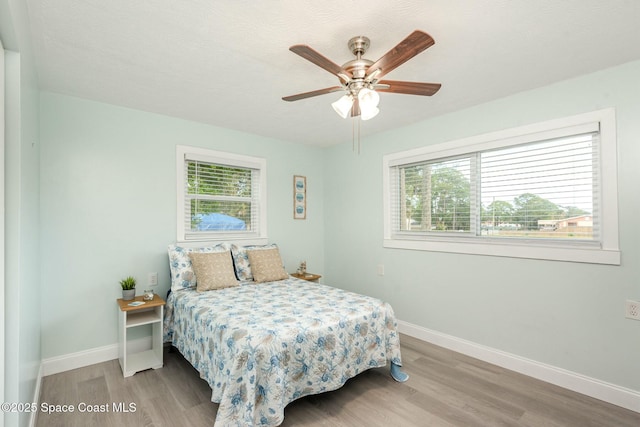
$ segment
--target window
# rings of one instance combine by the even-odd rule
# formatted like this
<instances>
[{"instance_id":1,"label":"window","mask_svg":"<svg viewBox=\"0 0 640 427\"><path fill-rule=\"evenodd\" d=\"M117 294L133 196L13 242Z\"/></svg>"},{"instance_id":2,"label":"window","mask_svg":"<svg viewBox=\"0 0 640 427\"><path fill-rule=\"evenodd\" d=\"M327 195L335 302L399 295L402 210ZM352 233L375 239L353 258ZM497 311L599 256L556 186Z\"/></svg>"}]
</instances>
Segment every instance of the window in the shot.
<instances>
[{"instance_id":1,"label":"window","mask_svg":"<svg viewBox=\"0 0 640 427\"><path fill-rule=\"evenodd\" d=\"M385 220L385 247L612 264L620 264L620 256L618 247L615 118L614 111L610 109L446 143L384 156Z\"/></svg>"},{"instance_id":2,"label":"window","mask_svg":"<svg viewBox=\"0 0 640 427\"><path fill-rule=\"evenodd\" d=\"M177 187L178 191L177 226L178 241L227 240L249 240L256 243L266 243L266 163L265 159L192 147L177 146Z\"/></svg>"}]
</instances>

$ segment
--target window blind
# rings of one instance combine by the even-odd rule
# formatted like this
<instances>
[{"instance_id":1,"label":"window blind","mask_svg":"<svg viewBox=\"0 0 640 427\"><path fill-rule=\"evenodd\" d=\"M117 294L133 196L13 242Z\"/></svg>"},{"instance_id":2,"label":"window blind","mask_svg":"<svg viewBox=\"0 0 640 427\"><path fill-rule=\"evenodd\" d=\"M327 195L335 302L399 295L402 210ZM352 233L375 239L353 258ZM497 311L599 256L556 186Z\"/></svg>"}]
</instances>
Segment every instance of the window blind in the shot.
<instances>
[{"instance_id":1,"label":"window blind","mask_svg":"<svg viewBox=\"0 0 640 427\"><path fill-rule=\"evenodd\" d=\"M252 167L250 163L243 165L227 165L209 161L205 158L196 156L186 156L185 161L185 175L184 226L187 238L209 234L258 234L260 223L260 169Z\"/></svg>"},{"instance_id":2,"label":"window blind","mask_svg":"<svg viewBox=\"0 0 640 427\"><path fill-rule=\"evenodd\" d=\"M500 238L598 240L600 230L599 201L599 133L591 126L573 127L584 133L567 135L566 130L559 138L552 134L537 135L548 139L536 140L529 135L526 143L513 144L495 143L485 145L486 149L442 158L424 157L411 163L390 165L390 208L392 234L409 238L427 233L445 233L456 236Z\"/></svg>"}]
</instances>

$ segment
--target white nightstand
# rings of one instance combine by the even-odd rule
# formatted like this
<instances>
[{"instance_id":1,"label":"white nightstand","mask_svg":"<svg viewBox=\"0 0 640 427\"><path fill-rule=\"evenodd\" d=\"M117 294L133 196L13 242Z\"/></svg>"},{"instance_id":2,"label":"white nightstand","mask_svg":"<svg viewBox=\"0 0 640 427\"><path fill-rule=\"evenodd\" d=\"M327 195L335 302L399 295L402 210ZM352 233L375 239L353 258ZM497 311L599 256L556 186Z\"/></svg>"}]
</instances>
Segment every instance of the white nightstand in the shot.
<instances>
[{"instance_id":1,"label":"white nightstand","mask_svg":"<svg viewBox=\"0 0 640 427\"><path fill-rule=\"evenodd\" d=\"M157 295L154 295L153 301L144 301L145 304L137 306L130 306L129 304L134 301L143 301L143 296L136 297L134 300L125 301L121 299L116 300L120 308L119 317L119 360L123 373L124 377L129 377L140 371L152 368L157 369L163 366L162 330L163 324L163 312L165 301ZM129 354L128 348L127 335L128 330L135 327L150 324L152 328L152 349L136 353Z\"/></svg>"}]
</instances>

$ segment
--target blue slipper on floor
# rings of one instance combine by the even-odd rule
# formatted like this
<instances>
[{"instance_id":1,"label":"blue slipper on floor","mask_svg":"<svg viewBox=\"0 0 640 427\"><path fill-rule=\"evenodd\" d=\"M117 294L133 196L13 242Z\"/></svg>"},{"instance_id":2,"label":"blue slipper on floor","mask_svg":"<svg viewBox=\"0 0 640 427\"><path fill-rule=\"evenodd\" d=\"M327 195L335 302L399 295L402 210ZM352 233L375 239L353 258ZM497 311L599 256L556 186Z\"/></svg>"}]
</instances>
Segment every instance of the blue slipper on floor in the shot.
<instances>
[{"instance_id":1,"label":"blue slipper on floor","mask_svg":"<svg viewBox=\"0 0 640 427\"><path fill-rule=\"evenodd\" d=\"M391 367L390 371L392 378L398 382L405 382L409 379L409 375L402 371L400 366L396 364L392 363L391 362Z\"/></svg>"}]
</instances>

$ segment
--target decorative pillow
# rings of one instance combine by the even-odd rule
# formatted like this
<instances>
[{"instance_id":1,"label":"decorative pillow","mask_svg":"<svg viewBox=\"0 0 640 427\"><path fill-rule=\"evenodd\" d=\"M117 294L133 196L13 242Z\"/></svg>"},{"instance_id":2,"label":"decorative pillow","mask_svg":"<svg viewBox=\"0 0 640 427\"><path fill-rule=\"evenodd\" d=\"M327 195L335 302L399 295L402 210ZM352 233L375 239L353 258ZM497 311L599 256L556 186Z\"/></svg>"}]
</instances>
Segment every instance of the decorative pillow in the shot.
<instances>
[{"instance_id":1,"label":"decorative pillow","mask_svg":"<svg viewBox=\"0 0 640 427\"><path fill-rule=\"evenodd\" d=\"M196 248L186 248L174 245L169 245L168 249L171 277L171 290L176 291L187 288L191 288L196 286L196 277L192 267L192 264L188 254L193 252L200 253L224 252L230 250L230 245L226 242L215 246Z\"/></svg>"},{"instance_id":2,"label":"decorative pillow","mask_svg":"<svg viewBox=\"0 0 640 427\"><path fill-rule=\"evenodd\" d=\"M231 244L231 252L234 263L235 270L238 280L243 281L249 281L253 280L252 270L251 269L249 259L247 254L247 250L260 250L277 248L277 244L270 244L262 246L239 246L235 244Z\"/></svg>"},{"instance_id":3,"label":"decorative pillow","mask_svg":"<svg viewBox=\"0 0 640 427\"><path fill-rule=\"evenodd\" d=\"M187 254L191 260L193 269L197 278L196 283L196 290L200 292L231 287L240 285L236 278L229 250L222 252L203 253L193 252Z\"/></svg>"},{"instance_id":4,"label":"decorative pillow","mask_svg":"<svg viewBox=\"0 0 640 427\"><path fill-rule=\"evenodd\" d=\"M270 249L251 249L247 250L247 253L254 281L259 282L265 282L286 279L289 277L283 266L282 260L277 247Z\"/></svg>"}]
</instances>

